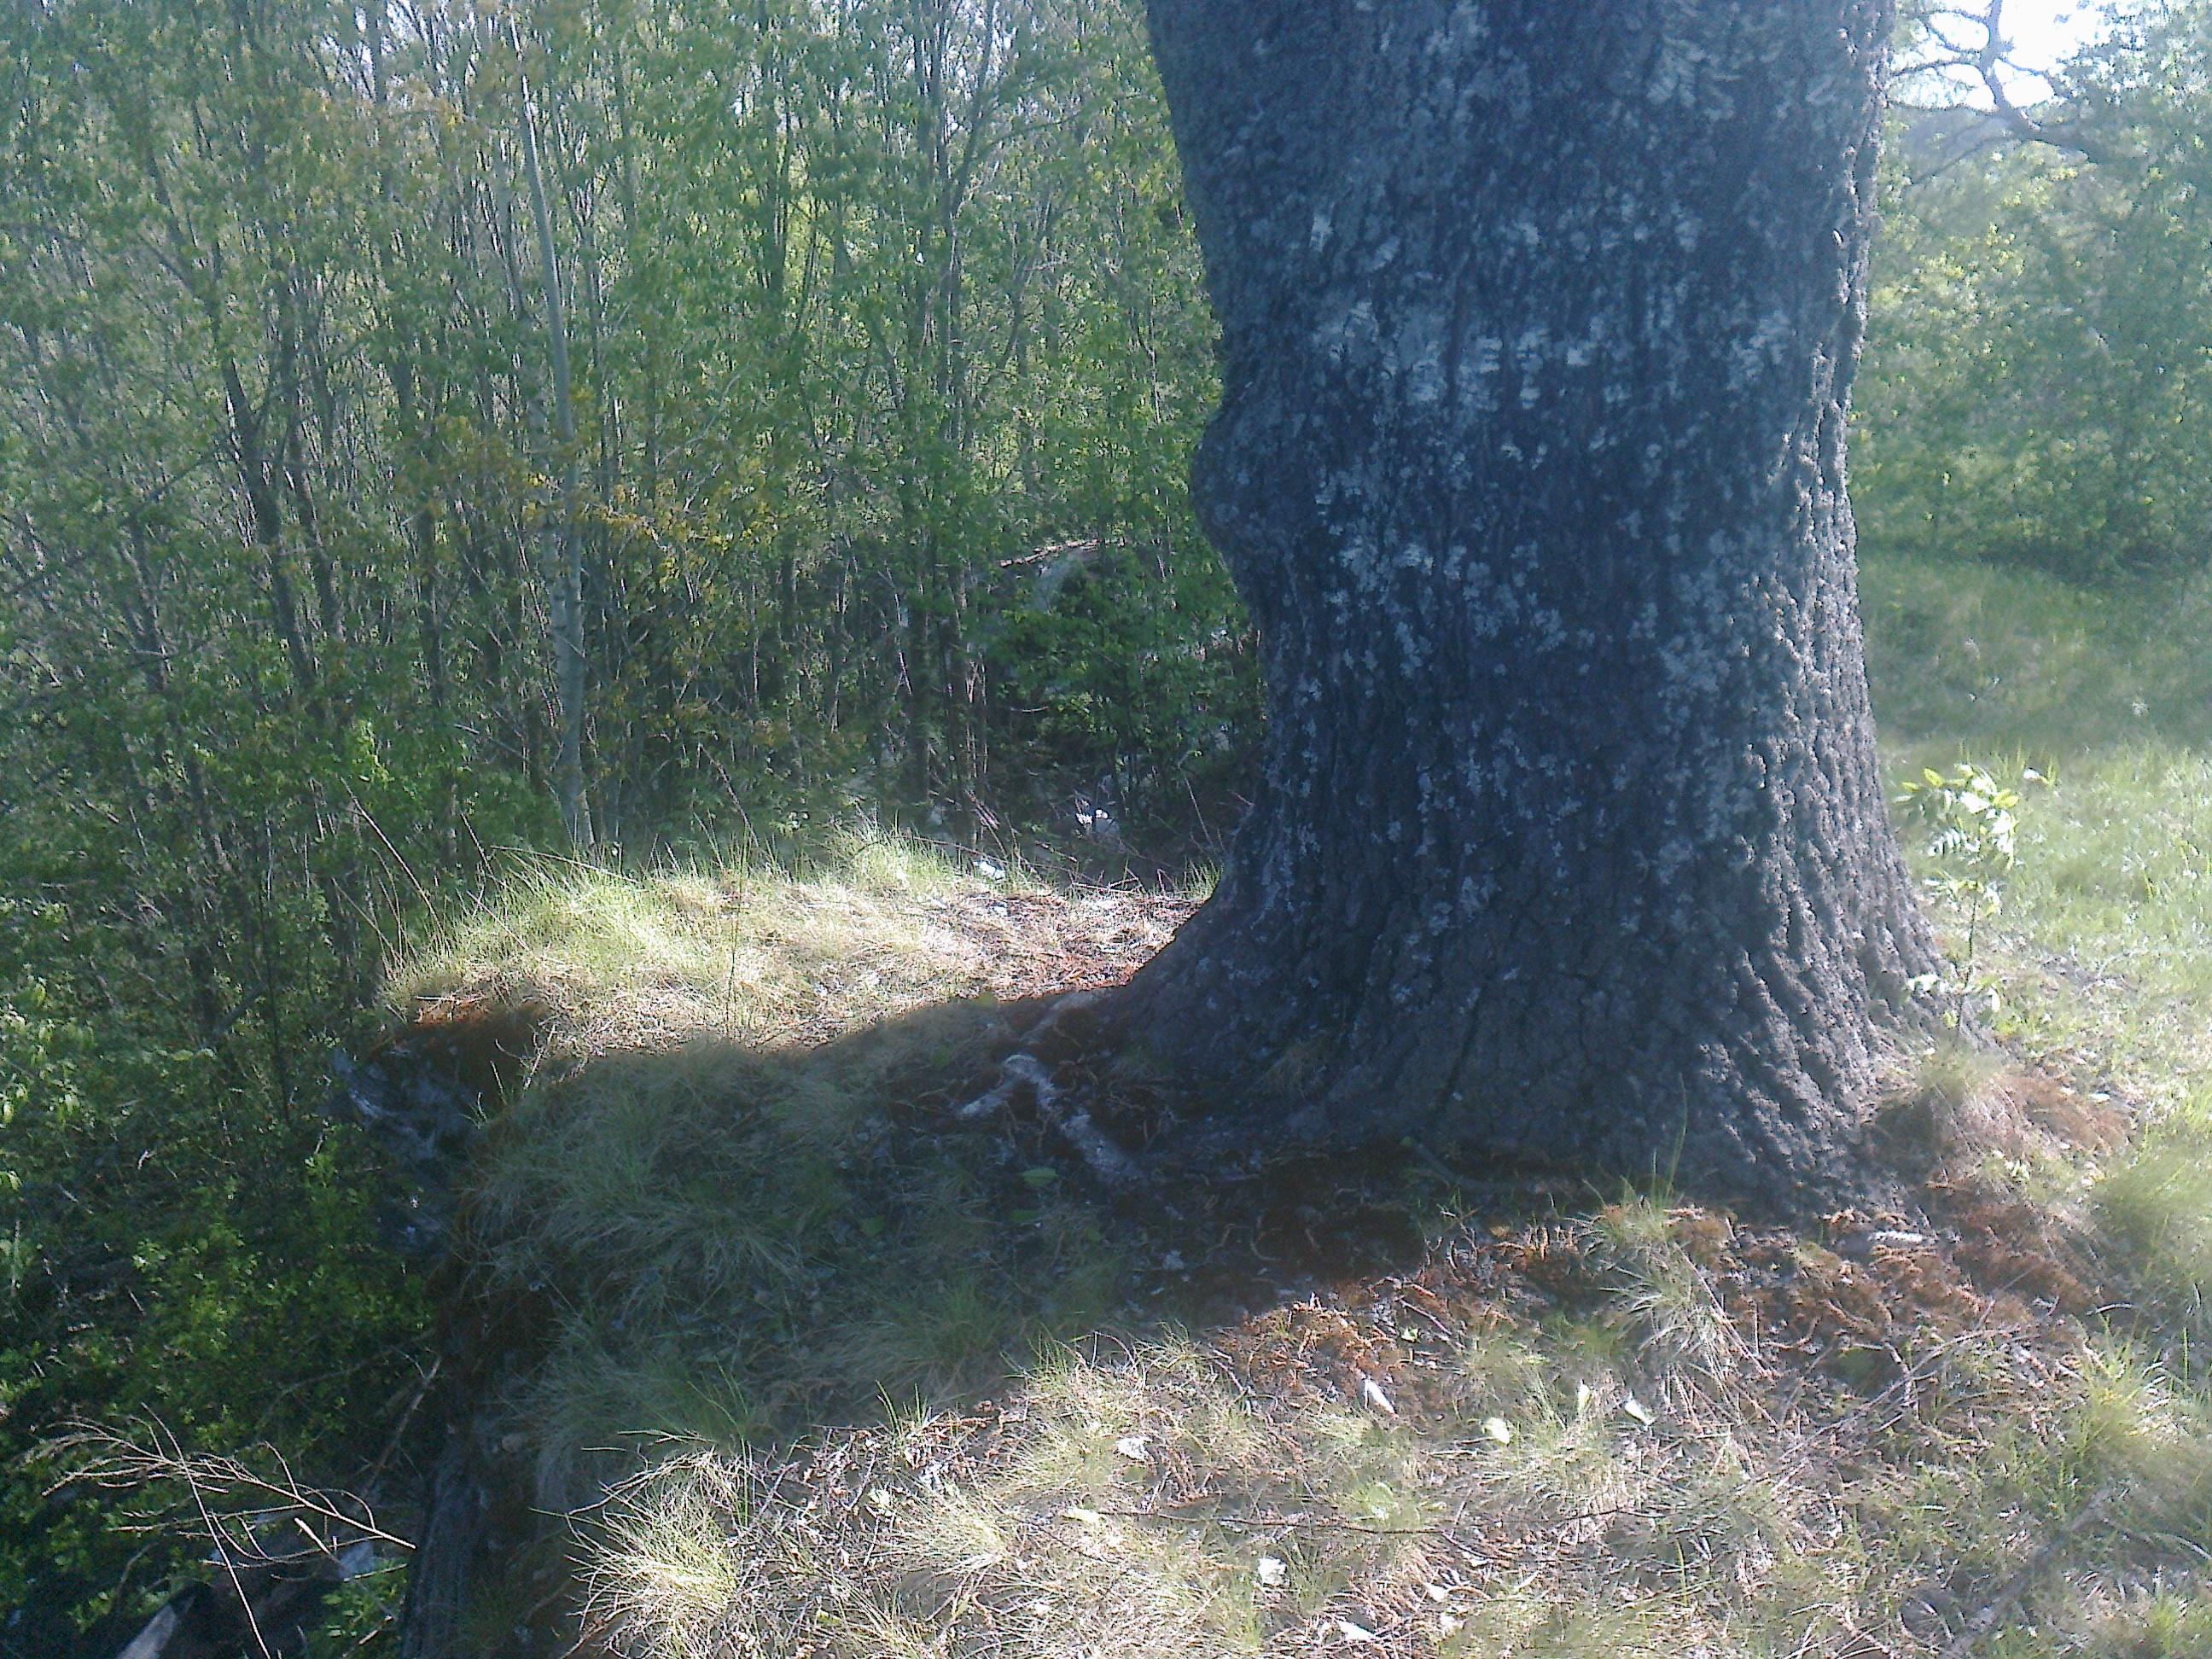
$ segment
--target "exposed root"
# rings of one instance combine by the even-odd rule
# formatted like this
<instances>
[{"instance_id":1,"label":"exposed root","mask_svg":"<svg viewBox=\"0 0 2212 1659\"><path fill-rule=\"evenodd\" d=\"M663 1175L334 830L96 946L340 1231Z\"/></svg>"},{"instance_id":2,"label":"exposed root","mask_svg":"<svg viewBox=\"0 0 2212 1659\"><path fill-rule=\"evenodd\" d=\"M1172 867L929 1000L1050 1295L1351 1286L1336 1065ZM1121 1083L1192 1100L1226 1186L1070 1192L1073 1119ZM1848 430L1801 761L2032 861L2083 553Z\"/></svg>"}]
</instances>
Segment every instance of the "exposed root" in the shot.
<instances>
[{"instance_id":1,"label":"exposed root","mask_svg":"<svg viewBox=\"0 0 2212 1659\"><path fill-rule=\"evenodd\" d=\"M955 1115L963 1121L978 1121L1005 1114L1026 1093L1032 1098L1038 1118L1070 1145L1099 1181L1109 1189L1122 1190L1136 1185L1141 1175L1138 1163L1099 1127L1084 1107L1068 1107L1066 1092L1056 1083L1048 1067L1032 1054L1024 1050L1008 1056L1002 1064L1000 1079L990 1091L956 1109ZM1041 1031L1058 1018L1058 1009L1040 1025Z\"/></svg>"},{"instance_id":2,"label":"exposed root","mask_svg":"<svg viewBox=\"0 0 2212 1659\"><path fill-rule=\"evenodd\" d=\"M963 1121L978 1121L1000 1115L1010 1109L1025 1089L1032 1092L1042 1109L1044 1103L1056 1093L1056 1089L1044 1066L1030 1053L1018 1052L1003 1061L1000 1080L991 1090L957 1109L955 1116Z\"/></svg>"}]
</instances>

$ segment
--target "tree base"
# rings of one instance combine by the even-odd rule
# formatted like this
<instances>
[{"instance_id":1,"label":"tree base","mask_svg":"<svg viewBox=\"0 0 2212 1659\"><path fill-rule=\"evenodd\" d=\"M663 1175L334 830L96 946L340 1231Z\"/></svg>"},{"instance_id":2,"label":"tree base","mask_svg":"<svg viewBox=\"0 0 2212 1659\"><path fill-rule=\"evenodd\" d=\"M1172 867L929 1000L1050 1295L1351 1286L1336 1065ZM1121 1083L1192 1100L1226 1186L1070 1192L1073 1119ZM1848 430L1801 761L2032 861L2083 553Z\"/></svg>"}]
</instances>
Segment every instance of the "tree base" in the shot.
<instances>
[{"instance_id":1,"label":"tree base","mask_svg":"<svg viewBox=\"0 0 2212 1659\"><path fill-rule=\"evenodd\" d=\"M1797 975L1786 998L1756 985L1732 1022L1698 1018L1715 1003L1692 974L1652 978L1637 1019L1605 1030L1587 1020L1589 997L1625 1000L1626 990L1585 983L1582 998L1532 989L1511 1000L1477 994L1448 1000L1462 1012L1447 1021L1433 1006L1409 1012L1387 986L1353 1011L1328 989L1302 1003L1274 967L1232 971L1238 925L1232 914L1200 915L1160 957L1088 1018L1097 1042L1174 1097L1174 1126L1152 1151L1181 1161L1235 1160L1293 1147L1352 1151L1394 1142L1413 1146L1455 1167L1660 1186L1760 1212L1793 1216L1897 1200L1899 1189L1872 1133L1885 1078L1936 1016L1911 994L1909 966L1921 935L1906 931L1825 1001ZM1736 1036L1732 1048L1714 1039L1719 1029Z\"/></svg>"}]
</instances>

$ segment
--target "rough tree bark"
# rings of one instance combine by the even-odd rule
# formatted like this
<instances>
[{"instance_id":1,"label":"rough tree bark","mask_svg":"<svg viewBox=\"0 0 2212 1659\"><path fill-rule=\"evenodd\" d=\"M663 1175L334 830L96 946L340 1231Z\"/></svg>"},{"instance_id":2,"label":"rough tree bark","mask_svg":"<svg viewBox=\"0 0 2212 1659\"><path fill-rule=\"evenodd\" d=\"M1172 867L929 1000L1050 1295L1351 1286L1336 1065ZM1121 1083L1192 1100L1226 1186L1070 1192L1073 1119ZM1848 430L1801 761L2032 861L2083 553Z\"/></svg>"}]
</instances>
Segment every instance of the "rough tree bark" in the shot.
<instances>
[{"instance_id":1,"label":"rough tree bark","mask_svg":"<svg viewBox=\"0 0 2212 1659\"><path fill-rule=\"evenodd\" d=\"M1844 400L1859 346L1889 0L1150 0L1151 23L1223 337L1224 400L1194 466L1197 505L1263 633L1271 720L1264 784L1217 896L1129 988L1120 1016L1223 1105L1263 1110L1271 1134L1326 1140L1416 1133L1465 1148L1685 1176L1780 1200L1849 1186L1885 1012L1904 1012L1933 954L1886 817L1869 712L1844 471Z\"/></svg>"}]
</instances>

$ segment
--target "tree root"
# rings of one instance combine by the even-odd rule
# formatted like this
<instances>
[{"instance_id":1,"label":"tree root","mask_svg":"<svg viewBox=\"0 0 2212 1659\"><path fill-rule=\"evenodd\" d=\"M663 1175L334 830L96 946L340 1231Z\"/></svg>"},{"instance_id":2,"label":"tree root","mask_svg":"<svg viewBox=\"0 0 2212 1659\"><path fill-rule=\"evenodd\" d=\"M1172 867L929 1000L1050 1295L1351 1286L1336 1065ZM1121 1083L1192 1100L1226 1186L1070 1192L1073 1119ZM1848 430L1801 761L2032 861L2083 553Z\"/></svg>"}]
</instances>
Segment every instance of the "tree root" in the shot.
<instances>
[{"instance_id":1,"label":"tree root","mask_svg":"<svg viewBox=\"0 0 2212 1659\"><path fill-rule=\"evenodd\" d=\"M1141 1183L1144 1170L1137 1159L1114 1141L1055 1079L1050 1067L1035 1053L1059 1034L1062 1021L1091 1010L1100 999L1096 992L1078 992L1061 998L1027 1035L1027 1047L1005 1058L998 1081L985 1093L956 1109L955 1117L970 1124L999 1116L1013 1108L1024 1094L1033 1099L1038 1118L1071 1147L1100 1182L1110 1190L1124 1191Z\"/></svg>"}]
</instances>

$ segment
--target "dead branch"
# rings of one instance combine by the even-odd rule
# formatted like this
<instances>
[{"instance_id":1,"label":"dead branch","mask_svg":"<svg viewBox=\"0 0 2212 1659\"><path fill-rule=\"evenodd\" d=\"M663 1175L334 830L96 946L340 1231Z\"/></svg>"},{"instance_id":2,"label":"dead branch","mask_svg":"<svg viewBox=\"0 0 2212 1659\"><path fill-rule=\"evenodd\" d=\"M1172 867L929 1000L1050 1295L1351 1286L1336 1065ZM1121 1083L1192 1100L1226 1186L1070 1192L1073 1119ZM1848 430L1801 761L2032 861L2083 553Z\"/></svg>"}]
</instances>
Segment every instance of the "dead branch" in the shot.
<instances>
[{"instance_id":1,"label":"dead branch","mask_svg":"<svg viewBox=\"0 0 2212 1659\"><path fill-rule=\"evenodd\" d=\"M69 1480L83 1480L105 1489L143 1492L167 1483L182 1483L198 1510L198 1528L225 1562L276 1566L307 1559L333 1559L349 1545L372 1540L411 1553L413 1542L379 1527L368 1501L356 1494L313 1487L301 1482L281 1452L267 1447L257 1449L275 1468L267 1474L237 1455L188 1454L167 1425L149 1419L124 1430L99 1424L81 1424L55 1443L57 1449L70 1454ZM288 1522L310 1543L289 1550L271 1546L264 1534ZM158 1530L167 1517L125 1523L142 1531ZM331 1530L328 1538L315 1530L314 1522Z\"/></svg>"}]
</instances>

